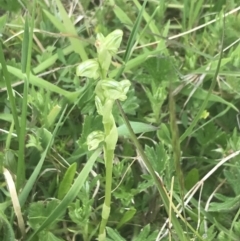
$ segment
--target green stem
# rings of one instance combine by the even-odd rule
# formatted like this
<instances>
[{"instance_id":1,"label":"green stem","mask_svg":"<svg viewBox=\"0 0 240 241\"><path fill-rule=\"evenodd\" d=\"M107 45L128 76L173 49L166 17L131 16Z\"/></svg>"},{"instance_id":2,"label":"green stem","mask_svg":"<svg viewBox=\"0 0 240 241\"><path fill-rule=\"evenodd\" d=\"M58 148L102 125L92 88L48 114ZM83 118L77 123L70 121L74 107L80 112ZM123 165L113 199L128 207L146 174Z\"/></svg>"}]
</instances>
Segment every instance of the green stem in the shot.
<instances>
[{"instance_id":1,"label":"green stem","mask_svg":"<svg viewBox=\"0 0 240 241\"><path fill-rule=\"evenodd\" d=\"M104 155L106 171L106 176L105 193L105 197L103 206L102 211L102 218L99 231L99 241L104 241L106 238L105 228L109 217L110 212L111 198L112 180L113 159L114 157L114 150L108 150L106 145L104 148Z\"/></svg>"}]
</instances>

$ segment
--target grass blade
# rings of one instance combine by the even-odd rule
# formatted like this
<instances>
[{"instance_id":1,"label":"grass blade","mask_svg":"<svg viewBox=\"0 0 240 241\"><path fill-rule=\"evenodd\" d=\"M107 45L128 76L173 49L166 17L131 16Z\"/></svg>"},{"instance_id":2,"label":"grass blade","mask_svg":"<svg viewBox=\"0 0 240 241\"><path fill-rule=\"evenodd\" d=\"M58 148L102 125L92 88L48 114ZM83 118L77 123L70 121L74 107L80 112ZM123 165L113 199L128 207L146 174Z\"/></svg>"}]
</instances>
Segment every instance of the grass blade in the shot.
<instances>
[{"instance_id":1,"label":"grass blade","mask_svg":"<svg viewBox=\"0 0 240 241\"><path fill-rule=\"evenodd\" d=\"M20 131L20 128L19 123L16 106L15 99L13 92L12 85L11 87L11 82L9 74L7 65L6 64L5 58L3 54L2 42L1 44L0 42L0 60L1 66L3 73L3 77L5 81L8 94L11 108L12 113L15 126L16 130L16 131L19 135Z\"/></svg>"},{"instance_id":2,"label":"grass blade","mask_svg":"<svg viewBox=\"0 0 240 241\"><path fill-rule=\"evenodd\" d=\"M88 176L89 172L91 171L94 164L99 155L100 155L101 151L100 149L97 149L92 155L80 173L69 191L58 206L57 206L49 216L42 224L33 234L30 238L27 239L27 241L31 241L38 233L46 228L66 210L68 206L76 197Z\"/></svg>"},{"instance_id":3,"label":"grass blade","mask_svg":"<svg viewBox=\"0 0 240 241\"><path fill-rule=\"evenodd\" d=\"M65 32L67 32L71 34L76 36L78 35L73 24L67 14L60 0L56 0L56 3L60 12L63 22L65 28ZM69 41L70 41L73 48L75 52L79 54L82 60L83 61L88 59L88 57L83 46L85 45L78 39L70 38L69 37Z\"/></svg>"},{"instance_id":4,"label":"grass blade","mask_svg":"<svg viewBox=\"0 0 240 241\"><path fill-rule=\"evenodd\" d=\"M180 138L180 142L182 142L187 136L191 135L193 129L196 125L199 119L200 119L203 112L206 107L210 97L211 97L212 93L212 92L214 89L217 81L217 77L221 66L221 62L223 54L223 47L224 33L224 29L223 27L222 38L222 43L221 50L219 58L217 65L216 71L214 76L210 87L207 95L205 99L204 99L202 104L196 116L193 120L189 127L186 130ZM225 23L225 21L223 18L223 22Z\"/></svg>"}]
</instances>

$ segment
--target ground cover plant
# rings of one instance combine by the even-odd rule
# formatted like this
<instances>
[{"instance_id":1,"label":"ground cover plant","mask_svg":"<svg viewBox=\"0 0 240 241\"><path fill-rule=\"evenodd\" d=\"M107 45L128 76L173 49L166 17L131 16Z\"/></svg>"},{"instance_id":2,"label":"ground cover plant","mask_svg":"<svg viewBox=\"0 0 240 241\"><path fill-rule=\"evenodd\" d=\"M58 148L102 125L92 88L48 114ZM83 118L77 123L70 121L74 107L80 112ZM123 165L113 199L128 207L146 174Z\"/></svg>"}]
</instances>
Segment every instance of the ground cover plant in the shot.
<instances>
[{"instance_id":1,"label":"ground cover plant","mask_svg":"<svg viewBox=\"0 0 240 241\"><path fill-rule=\"evenodd\" d=\"M183 0L150 0L66 1L65 0L0 1L1 14L0 21L1 40L0 49L0 147L0 240L89 241L94 240L107 241L208 240L240 240L240 189L239 88L239 1Z\"/></svg>"}]
</instances>

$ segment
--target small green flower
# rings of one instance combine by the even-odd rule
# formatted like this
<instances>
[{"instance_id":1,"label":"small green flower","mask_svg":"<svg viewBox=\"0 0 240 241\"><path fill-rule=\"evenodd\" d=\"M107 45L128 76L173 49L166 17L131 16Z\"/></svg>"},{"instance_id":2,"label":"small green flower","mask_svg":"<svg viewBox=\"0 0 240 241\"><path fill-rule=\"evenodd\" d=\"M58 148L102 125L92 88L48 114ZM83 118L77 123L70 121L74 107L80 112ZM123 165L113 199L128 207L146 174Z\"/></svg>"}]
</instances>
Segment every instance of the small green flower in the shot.
<instances>
[{"instance_id":1,"label":"small green flower","mask_svg":"<svg viewBox=\"0 0 240 241\"><path fill-rule=\"evenodd\" d=\"M123 80L119 82L114 80L103 80L98 82L98 86L95 90L97 95L99 96L100 95L101 97L104 96L104 98L109 99L115 100L119 99L120 101L124 101L127 97L126 95L129 89L130 85L130 81L128 80Z\"/></svg>"},{"instance_id":2,"label":"small green flower","mask_svg":"<svg viewBox=\"0 0 240 241\"><path fill-rule=\"evenodd\" d=\"M101 131L94 131L88 135L87 140L88 150L94 150L98 147L101 142L103 142L105 137L103 132Z\"/></svg>"},{"instance_id":3,"label":"small green flower","mask_svg":"<svg viewBox=\"0 0 240 241\"><path fill-rule=\"evenodd\" d=\"M96 79L100 77L99 68L100 70L98 60L94 59L89 59L79 64L76 71L77 76L82 76L90 78Z\"/></svg>"},{"instance_id":4,"label":"small green flower","mask_svg":"<svg viewBox=\"0 0 240 241\"><path fill-rule=\"evenodd\" d=\"M116 30L112 32L105 37L101 34L97 34L97 39L95 45L99 54L103 53L106 51L107 51L112 55L116 54L120 45L122 40L123 32L122 30Z\"/></svg>"},{"instance_id":5,"label":"small green flower","mask_svg":"<svg viewBox=\"0 0 240 241\"><path fill-rule=\"evenodd\" d=\"M117 53L119 47L121 43L122 39L123 32L120 30L116 30L114 31L105 37L101 34L102 33L97 34L97 38L95 44L98 54L98 60L101 65L102 73L103 71L103 76L106 77L107 72L111 63L112 56Z\"/></svg>"}]
</instances>

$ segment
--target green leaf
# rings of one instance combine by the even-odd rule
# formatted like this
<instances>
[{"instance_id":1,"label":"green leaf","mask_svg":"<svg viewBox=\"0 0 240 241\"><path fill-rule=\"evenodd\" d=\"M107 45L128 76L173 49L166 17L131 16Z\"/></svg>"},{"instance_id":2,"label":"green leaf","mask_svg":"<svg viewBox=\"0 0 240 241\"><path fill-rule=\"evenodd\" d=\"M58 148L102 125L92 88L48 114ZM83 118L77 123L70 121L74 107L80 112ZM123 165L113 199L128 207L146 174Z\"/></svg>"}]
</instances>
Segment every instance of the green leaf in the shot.
<instances>
[{"instance_id":1,"label":"green leaf","mask_svg":"<svg viewBox=\"0 0 240 241\"><path fill-rule=\"evenodd\" d=\"M28 222L30 227L35 230L39 228L44 221L48 218L50 213L55 209L60 202L61 201L54 199L56 200L45 201L41 201L33 203L31 203L28 212ZM53 227L56 223L60 221L59 217L57 218L56 218L49 228ZM62 217L63 215L65 213L62 213Z\"/></svg>"},{"instance_id":2,"label":"green leaf","mask_svg":"<svg viewBox=\"0 0 240 241\"><path fill-rule=\"evenodd\" d=\"M107 241L126 241L117 231L112 229L113 228L107 227L106 226L107 233L107 237L108 235Z\"/></svg>"},{"instance_id":3,"label":"green leaf","mask_svg":"<svg viewBox=\"0 0 240 241\"><path fill-rule=\"evenodd\" d=\"M78 34L74 26L74 25L68 15L63 5L60 0L57 0L55 1L59 10L63 23L64 28L64 32L70 34L74 36L78 36ZM79 54L82 60L83 61L88 59L88 57L86 53L84 48L85 44L77 38L69 38L69 40L75 52Z\"/></svg>"},{"instance_id":4,"label":"green leaf","mask_svg":"<svg viewBox=\"0 0 240 241\"><path fill-rule=\"evenodd\" d=\"M4 15L0 17L0 36L1 36L3 32L6 25L7 17L7 16L5 13Z\"/></svg>"},{"instance_id":5,"label":"green leaf","mask_svg":"<svg viewBox=\"0 0 240 241\"><path fill-rule=\"evenodd\" d=\"M163 81L169 81L169 77L171 77L172 81L177 80L178 78L176 71L171 61L170 57L162 56L155 56L150 58L149 58L145 61L144 66L145 68L152 77L154 81L157 85L157 83L159 84Z\"/></svg>"},{"instance_id":6,"label":"green leaf","mask_svg":"<svg viewBox=\"0 0 240 241\"><path fill-rule=\"evenodd\" d=\"M18 0L1 0L0 3L1 9L5 10L6 11L14 12L18 11L21 7L21 6Z\"/></svg>"},{"instance_id":7,"label":"green leaf","mask_svg":"<svg viewBox=\"0 0 240 241\"><path fill-rule=\"evenodd\" d=\"M124 225L126 223L131 220L134 216L137 210L133 208L131 208L125 212L123 216L120 220L117 226L117 230L118 229Z\"/></svg>"},{"instance_id":8,"label":"green leaf","mask_svg":"<svg viewBox=\"0 0 240 241\"><path fill-rule=\"evenodd\" d=\"M187 174L185 178L185 187L188 191L189 190L199 181L199 173L198 169L194 168L190 170Z\"/></svg>"},{"instance_id":9,"label":"green leaf","mask_svg":"<svg viewBox=\"0 0 240 241\"><path fill-rule=\"evenodd\" d=\"M74 183L67 194L65 195L63 199L55 209L48 216L48 217L41 225L27 240L27 241L34 240L33 238L40 232L52 224L58 218L64 213L68 206L76 197L88 176L89 173L92 169L93 165L100 154L101 150L97 149L92 155L88 161L85 165L81 172L78 176Z\"/></svg>"},{"instance_id":10,"label":"green leaf","mask_svg":"<svg viewBox=\"0 0 240 241\"><path fill-rule=\"evenodd\" d=\"M133 240L135 241L144 241L148 240L148 236L150 232L150 226L149 224L147 225L142 229L140 233L137 237L137 238Z\"/></svg>"},{"instance_id":11,"label":"green leaf","mask_svg":"<svg viewBox=\"0 0 240 241\"><path fill-rule=\"evenodd\" d=\"M77 163L72 163L74 164L70 165L65 174L62 181L61 182L59 186L58 192L58 196L57 194L58 199L63 199L63 198L69 190L71 186L74 179L75 173L76 173Z\"/></svg>"},{"instance_id":12,"label":"green leaf","mask_svg":"<svg viewBox=\"0 0 240 241\"><path fill-rule=\"evenodd\" d=\"M228 212L233 211L239 208L240 204L240 195L239 195L235 197L226 197L220 194L215 194L215 197L223 201L223 202L220 203L214 202L211 203L208 210L210 212Z\"/></svg>"},{"instance_id":13,"label":"green leaf","mask_svg":"<svg viewBox=\"0 0 240 241\"><path fill-rule=\"evenodd\" d=\"M234 191L234 192L236 195L240 195L240 184L239 186L240 180L240 166L238 165L234 165L234 166L229 168L229 170L224 169L224 176L226 177L227 181L227 182L231 187Z\"/></svg>"},{"instance_id":14,"label":"green leaf","mask_svg":"<svg viewBox=\"0 0 240 241\"><path fill-rule=\"evenodd\" d=\"M38 238L40 239L37 241L64 241L64 240L57 237L51 232L47 231L48 232L42 231L44 232L39 233Z\"/></svg>"},{"instance_id":15,"label":"green leaf","mask_svg":"<svg viewBox=\"0 0 240 241\"><path fill-rule=\"evenodd\" d=\"M169 156L168 156L162 143L160 142L154 147L150 147L146 145L145 147L145 151L148 158L154 170L155 170L161 177L166 169L166 167L169 163Z\"/></svg>"},{"instance_id":16,"label":"green leaf","mask_svg":"<svg viewBox=\"0 0 240 241\"><path fill-rule=\"evenodd\" d=\"M139 134L140 133L156 131L159 128L154 126L153 126L149 124L147 124L140 122L130 122L132 128L135 134ZM120 136L129 136L129 133L127 128L125 124L122 125L117 128L118 130L119 137Z\"/></svg>"},{"instance_id":17,"label":"green leaf","mask_svg":"<svg viewBox=\"0 0 240 241\"><path fill-rule=\"evenodd\" d=\"M15 241L15 237L13 228L12 227L12 226L8 220L8 219L2 211L0 211L0 221L1 227L0 225L1 231L0 236L2 241Z\"/></svg>"},{"instance_id":18,"label":"green leaf","mask_svg":"<svg viewBox=\"0 0 240 241\"><path fill-rule=\"evenodd\" d=\"M160 127L157 132L157 136L159 140L163 143L167 145L171 145L172 144L170 132L166 124L162 123L160 126Z\"/></svg>"},{"instance_id":19,"label":"green leaf","mask_svg":"<svg viewBox=\"0 0 240 241\"><path fill-rule=\"evenodd\" d=\"M225 100L219 96L216 95L212 93L211 94L209 97L209 102L217 102L222 103L228 106L229 106L237 112L239 112L238 108L230 102L229 102ZM207 96L208 94L209 93L201 88L197 88L194 93L192 97L197 99L204 100ZM182 94L186 96L190 96L189 95L192 91L192 89L191 89L186 88L182 90L181 93Z\"/></svg>"}]
</instances>

